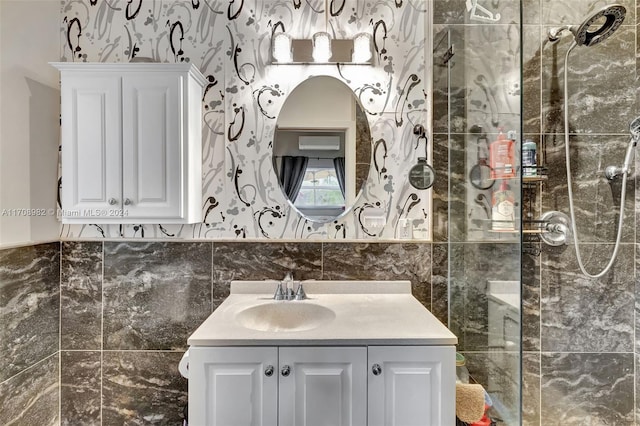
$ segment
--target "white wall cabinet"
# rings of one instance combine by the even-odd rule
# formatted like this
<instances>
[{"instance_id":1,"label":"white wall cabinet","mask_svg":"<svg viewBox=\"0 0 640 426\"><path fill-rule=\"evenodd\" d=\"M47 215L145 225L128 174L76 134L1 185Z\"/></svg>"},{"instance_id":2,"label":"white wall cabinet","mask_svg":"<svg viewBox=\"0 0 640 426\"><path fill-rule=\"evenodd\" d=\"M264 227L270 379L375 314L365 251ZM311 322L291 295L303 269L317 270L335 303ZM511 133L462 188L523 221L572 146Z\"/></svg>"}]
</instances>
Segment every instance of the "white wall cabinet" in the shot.
<instances>
[{"instance_id":1,"label":"white wall cabinet","mask_svg":"<svg viewBox=\"0 0 640 426\"><path fill-rule=\"evenodd\" d=\"M221 426L378 426L439 426L455 424L455 348L451 346L433 347L429 346L311 347L204 347L191 346L189 352L189 422L194 425Z\"/></svg>"},{"instance_id":2,"label":"white wall cabinet","mask_svg":"<svg viewBox=\"0 0 640 426\"><path fill-rule=\"evenodd\" d=\"M62 223L193 223L202 221L202 131L201 127L202 97L205 79L195 66L188 64L113 64L53 63L61 72L62 159Z\"/></svg>"}]
</instances>

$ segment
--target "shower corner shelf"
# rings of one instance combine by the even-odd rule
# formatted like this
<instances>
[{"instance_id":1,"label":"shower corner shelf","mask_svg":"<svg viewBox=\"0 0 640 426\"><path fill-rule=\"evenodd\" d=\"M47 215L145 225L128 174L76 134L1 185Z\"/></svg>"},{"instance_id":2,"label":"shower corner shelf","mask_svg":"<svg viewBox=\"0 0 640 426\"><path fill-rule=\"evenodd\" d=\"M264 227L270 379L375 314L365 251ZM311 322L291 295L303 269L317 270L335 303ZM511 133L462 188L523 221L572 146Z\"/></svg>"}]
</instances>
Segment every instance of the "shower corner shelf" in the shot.
<instances>
[{"instance_id":1,"label":"shower corner shelf","mask_svg":"<svg viewBox=\"0 0 640 426\"><path fill-rule=\"evenodd\" d=\"M541 252L540 244L542 235L546 232L547 223L543 221L531 219L540 216L540 212L534 207L536 198L539 196L540 184L548 180L548 168L545 166L536 166L536 176L522 176L522 189L531 195L527 197L529 201L525 203L523 198L523 206L526 210L522 212L523 218L527 217L530 219L523 219L522 224L522 253L535 256L539 256Z\"/></svg>"}]
</instances>

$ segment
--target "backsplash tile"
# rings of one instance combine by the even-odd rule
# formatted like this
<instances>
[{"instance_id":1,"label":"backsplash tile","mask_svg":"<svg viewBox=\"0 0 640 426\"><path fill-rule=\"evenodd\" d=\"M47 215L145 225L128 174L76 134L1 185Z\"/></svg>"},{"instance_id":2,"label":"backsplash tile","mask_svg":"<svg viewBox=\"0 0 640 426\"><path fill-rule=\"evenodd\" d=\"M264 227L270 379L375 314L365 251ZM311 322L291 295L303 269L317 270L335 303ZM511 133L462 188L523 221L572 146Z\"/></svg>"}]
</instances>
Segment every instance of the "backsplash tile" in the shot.
<instances>
[{"instance_id":1,"label":"backsplash tile","mask_svg":"<svg viewBox=\"0 0 640 426\"><path fill-rule=\"evenodd\" d=\"M59 351L60 277L60 243L52 243L33 246L2 250L0 252L0 325L0 383L7 379L51 355Z\"/></svg>"},{"instance_id":2,"label":"backsplash tile","mask_svg":"<svg viewBox=\"0 0 640 426\"><path fill-rule=\"evenodd\" d=\"M61 340L60 345L62 350L100 350L102 346L102 271L103 267L102 256L102 242L62 242L60 293L61 301Z\"/></svg>"},{"instance_id":3,"label":"backsplash tile","mask_svg":"<svg viewBox=\"0 0 640 426\"><path fill-rule=\"evenodd\" d=\"M61 404L60 411L61 425L66 426L83 425L81 426L101 425L101 415L102 355L100 351L63 351L59 354L61 358L60 391Z\"/></svg>"},{"instance_id":4,"label":"backsplash tile","mask_svg":"<svg viewBox=\"0 0 640 426\"><path fill-rule=\"evenodd\" d=\"M155 424L182 425L183 409L188 399L188 381L179 375L177 366L183 353L177 352L130 351L104 351L103 356L103 393L102 424L106 426L117 425L142 425Z\"/></svg>"},{"instance_id":5,"label":"backsplash tile","mask_svg":"<svg viewBox=\"0 0 640 426\"><path fill-rule=\"evenodd\" d=\"M57 353L45 359L0 384L0 424L5 425L13 424L29 426L33 425L44 426L55 426L59 424L58 409L60 399L58 378L59 374L59 361Z\"/></svg>"},{"instance_id":6,"label":"backsplash tile","mask_svg":"<svg viewBox=\"0 0 640 426\"><path fill-rule=\"evenodd\" d=\"M431 309L431 243L355 243L351 244L323 243L323 268L322 279L329 280L410 280L412 284L412 294L429 309Z\"/></svg>"},{"instance_id":7,"label":"backsplash tile","mask_svg":"<svg viewBox=\"0 0 640 426\"><path fill-rule=\"evenodd\" d=\"M287 272L292 272L295 280L322 279L322 243L270 243L234 243L214 242L213 247L213 288L214 308L218 306L229 294L231 280L279 280L284 278Z\"/></svg>"},{"instance_id":8,"label":"backsplash tile","mask_svg":"<svg viewBox=\"0 0 640 426\"><path fill-rule=\"evenodd\" d=\"M104 349L128 349L132 350L149 349L159 350L186 349L186 337L198 327L212 312L211 243L104 242Z\"/></svg>"}]
</instances>

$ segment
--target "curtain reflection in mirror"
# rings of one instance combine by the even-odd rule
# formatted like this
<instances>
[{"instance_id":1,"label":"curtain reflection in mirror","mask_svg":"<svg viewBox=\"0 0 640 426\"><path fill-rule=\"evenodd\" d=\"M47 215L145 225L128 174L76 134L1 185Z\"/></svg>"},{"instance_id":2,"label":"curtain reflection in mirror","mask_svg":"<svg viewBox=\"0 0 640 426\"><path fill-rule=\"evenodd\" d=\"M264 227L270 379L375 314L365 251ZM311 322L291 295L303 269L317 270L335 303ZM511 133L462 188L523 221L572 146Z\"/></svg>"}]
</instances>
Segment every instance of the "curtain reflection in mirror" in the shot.
<instances>
[{"instance_id":1,"label":"curtain reflection in mirror","mask_svg":"<svg viewBox=\"0 0 640 426\"><path fill-rule=\"evenodd\" d=\"M282 186L285 193L292 203L295 202L303 182L308 162L308 157L302 156L282 156L279 177Z\"/></svg>"},{"instance_id":2,"label":"curtain reflection in mirror","mask_svg":"<svg viewBox=\"0 0 640 426\"><path fill-rule=\"evenodd\" d=\"M343 197L345 196L345 157L335 157L333 161L334 167L336 171L336 175Z\"/></svg>"}]
</instances>

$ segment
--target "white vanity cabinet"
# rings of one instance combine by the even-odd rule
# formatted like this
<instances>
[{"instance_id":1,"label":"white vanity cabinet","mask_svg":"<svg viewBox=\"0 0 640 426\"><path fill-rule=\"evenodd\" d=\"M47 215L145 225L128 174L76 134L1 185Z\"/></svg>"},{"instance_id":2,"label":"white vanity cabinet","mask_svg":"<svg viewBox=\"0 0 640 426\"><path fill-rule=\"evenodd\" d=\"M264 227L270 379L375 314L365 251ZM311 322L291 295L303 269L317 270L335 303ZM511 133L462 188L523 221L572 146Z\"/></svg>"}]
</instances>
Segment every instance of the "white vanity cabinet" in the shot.
<instances>
[{"instance_id":1,"label":"white vanity cabinet","mask_svg":"<svg viewBox=\"0 0 640 426\"><path fill-rule=\"evenodd\" d=\"M62 180L61 194L63 223L166 223L194 223L202 220L202 125L202 95L206 80L193 64L117 63L52 63L61 72Z\"/></svg>"},{"instance_id":2,"label":"white vanity cabinet","mask_svg":"<svg viewBox=\"0 0 640 426\"><path fill-rule=\"evenodd\" d=\"M284 347L192 347L189 351L189 423L200 426L437 426L455 425L453 405L455 398L455 381L446 379L455 376L455 346Z\"/></svg>"},{"instance_id":3,"label":"white vanity cabinet","mask_svg":"<svg viewBox=\"0 0 640 426\"><path fill-rule=\"evenodd\" d=\"M368 352L369 371L368 388L368 426L434 426L455 424L455 413L451 408L455 399L455 381L448 379L455 375L455 346L372 346Z\"/></svg>"}]
</instances>

